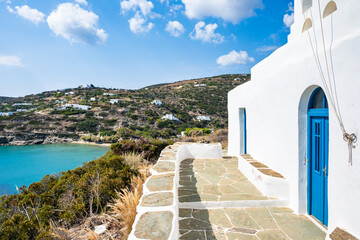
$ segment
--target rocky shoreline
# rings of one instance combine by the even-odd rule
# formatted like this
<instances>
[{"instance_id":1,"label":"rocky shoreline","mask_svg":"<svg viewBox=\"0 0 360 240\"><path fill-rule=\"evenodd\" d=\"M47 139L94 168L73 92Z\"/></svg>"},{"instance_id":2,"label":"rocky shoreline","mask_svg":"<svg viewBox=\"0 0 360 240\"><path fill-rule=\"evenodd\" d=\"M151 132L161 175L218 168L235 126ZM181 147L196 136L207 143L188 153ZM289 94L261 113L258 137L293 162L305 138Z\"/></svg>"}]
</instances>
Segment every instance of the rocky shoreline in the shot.
<instances>
[{"instance_id":1,"label":"rocky shoreline","mask_svg":"<svg viewBox=\"0 0 360 240\"><path fill-rule=\"evenodd\" d=\"M30 145L49 144L68 143L70 143L74 141L71 139L65 139L52 136L44 136L46 137L39 136L35 136L32 138L28 136L25 138L20 138L16 136L0 136L0 146L17 146Z\"/></svg>"},{"instance_id":2,"label":"rocky shoreline","mask_svg":"<svg viewBox=\"0 0 360 240\"><path fill-rule=\"evenodd\" d=\"M79 144L85 144L92 145L105 146L109 147L111 144L106 143L98 144L99 143L81 141L77 139L63 138L61 138L54 136L46 134L30 134L28 135L16 136L11 135L7 136L0 136L0 146L22 146L31 145L52 144L70 143Z\"/></svg>"}]
</instances>

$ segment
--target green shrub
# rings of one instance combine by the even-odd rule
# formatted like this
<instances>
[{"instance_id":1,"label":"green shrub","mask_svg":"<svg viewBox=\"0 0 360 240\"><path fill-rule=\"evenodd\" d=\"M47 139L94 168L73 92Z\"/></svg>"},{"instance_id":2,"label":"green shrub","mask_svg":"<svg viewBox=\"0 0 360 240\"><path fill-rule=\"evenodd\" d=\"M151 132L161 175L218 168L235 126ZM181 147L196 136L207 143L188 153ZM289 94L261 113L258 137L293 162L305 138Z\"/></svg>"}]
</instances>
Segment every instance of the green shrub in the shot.
<instances>
[{"instance_id":1,"label":"green shrub","mask_svg":"<svg viewBox=\"0 0 360 240\"><path fill-rule=\"evenodd\" d=\"M207 135L211 133L211 130L206 128L203 129L199 128L187 128L185 132L185 135L190 137L194 137Z\"/></svg>"},{"instance_id":2,"label":"green shrub","mask_svg":"<svg viewBox=\"0 0 360 240\"><path fill-rule=\"evenodd\" d=\"M105 131L100 131L100 136L112 136L116 134L117 132L113 130L103 130Z\"/></svg>"},{"instance_id":3,"label":"green shrub","mask_svg":"<svg viewBox=\"0 0 360 240\"><path fill-rule=\"evenodd\" d=\"M131 138L135 136L136 136L134 131L126 128L122 128L118 129L118 134L120 138L127 139Z\"/></svg>"},{"instance_id":4,"label":"green shrub","mask_svg":"<svg viewBox=\"0 0 360 240\"><path fill-rule=\"evenodd\" d=\"M86 112L85 117L86 118L90 118L94 117L94 112Z\"/></svg>"},{"instance_id":5,"label":"green shrub","mask_svg":"<svg viewBox=\"0 0 360 240\"><path fill-rule=\"evenodd\" d=\"M79 135L70 133L60 133L56 135L58 136L56 137L63 138L69 138L75 140L79 139Z\"/></svg>"},{"instance_id":6,"label":"green shrub","mask_svg":"<svg viewBox=\"0 0 360 240\"><path fill-rule=\"evenodd\" d=\"M99 120L89 119L78 123L77 126L77 130L83 132L89 132L93 133L97 131L97 128L99 124Z\"/></svg>"},{"instance_id":7,"label":"green shrub","mask_svg":"<svg viewBox=\"0 0 360 240\"><path fill-rule=\"evenodd\" d=\"M115 126L117 121L117 119L109 119L111 120L106 120L104 121L104 125L108 127L113 126Z\"/></svg>"},{"instance_id":8,"label":"green shrub","mask_svg":"<svg viewBox=\"0 0 360 240\"><path fill-rule=\"evenodd\" d=\"M11 129L15 127L15 124L8 124L5 128L7 129Z\"/></svg>"},{"instance_id":9,"label":"green shrub","mask_svg":"<svg viewBox=\"0 0 360 240\"><path fill-rule=\"evenodd\" d=\"M76 131L77 127L76 125L70 125L72 126L67 126L65 127L67 131L73 132Z\"/></svg>"},{"instance_id":10,"label":"green shrub","mask_svg":"<svg viewBox=\"0 0 360 240\"><path fill-rule=\"evenodd\" d=\"M159 139L150 140L145 138L141 138L138 140L123 140L118 143L112 144L111 149L115 153L119 155L123 155L129 153L137 153L142 155L144 159L148 160L149 161L154 161L159 157L162 150L167 146L173 144L173 142L169 140L157 140Z\"/></svg>"},{"instance_id":11,"label":"green shrub","mask_svg":"<svg viewBox=\"0 0 360 240\"><path fill-rule=\"evenodd\" d=\"M62 114L67 116L70 115L74 115L83 114L87 112L84 110L77 110L73 109L69 109L67 110L55 110L50 113L53 114Z\"/></svg>"},{"instance_id":12,"label":"green shrub","mask_svg":"<svg viewBox=\"0 0 360 240\"><path fill-rule=\"evenodd\" d=\"M46 124L37 120L32 120L28 122L28 125L43 125Z\"/></svg>"},{"instance_id":13,"label":"green shrub","mask_svg":"<svg viewBox=\"0 0 360 240\"><path fill-rule=\"evenodd\" d=\"M133 114L131 115L130 116L131 119L136 120L140 117L134 114Z\"/></svg>"},{"instance_id":14,"label":"green shrub","mask_svg":"<svg viewBox=\"0 0 360 240\"><path fill-rule=\"evenodd\" d=\"M106 117L109 115L107 112L102 112L98 115L105 118Z\"/></svg>"}]
</instances>

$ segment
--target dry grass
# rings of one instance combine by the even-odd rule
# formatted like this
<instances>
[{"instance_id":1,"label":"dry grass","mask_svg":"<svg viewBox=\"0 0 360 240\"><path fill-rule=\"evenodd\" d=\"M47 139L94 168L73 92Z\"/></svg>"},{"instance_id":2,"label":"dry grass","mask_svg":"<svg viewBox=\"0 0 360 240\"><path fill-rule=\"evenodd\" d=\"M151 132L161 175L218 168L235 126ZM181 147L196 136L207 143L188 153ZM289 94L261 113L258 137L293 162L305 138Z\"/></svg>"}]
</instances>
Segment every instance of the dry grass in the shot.
<instances>
[{"instance_id":1,"label":"dry grass","mask_svg":"<svg viewBox=\"0 0 360 240\"><path fill-rule=\"evenodd\" d=\"M102 240L106 239L110 240L114 239L109 232L103 236L97 234L90 228L94 228L95 225L106 223L113 223L110 225L114 225L114 220L109 215L103 214L105 215L90 217L84 220L82 224L73 228L69 230L60 227L56 227L52 221L50 224L52 235L52 239L57 240L85 240L83 239L90 240Z\"/></svg>"},{"instance_id":2,"label":"dry grass","mask_svg":"<svg viewBox=\"0 0 360 240\"><path fill-rule=\"evenodd\" d=\"M143 166L145 161L142 156L142 155L132 152L133 153L129 153L125 154L124 159L125 163L129 166L134 170L139 170Z\"/></svg>"},{"instance_id":3,"label":"dry grass","mask_svg":"<svg viewBox=\"0 0 360 240\"><path fill-rule=\"evenodd\" d=\"M132 226L135 220L137 213L136 209L143 192L143 185L146 179L150 174L151 166L147 165L142 165L139 170L141 175L137 176L134 176L131 181L131 185L129 188L117 193L117 197L112 204L108 204L111 210L112 215L120 222L121 226L121 233L124 239L126 240L132 229Z\"/></svg>"},{"instance_id":4,"label":"dry grass","mask_svg":"<svg viewBox=\"0 0 360 240\"><path fill-rule=\"evenodd\" d=\"M228 130L226 129L220 129L210 134L205 136L193 137L189 138L189 137L181 139L182 142L198 142L215 143L219 142L222 144L222 148L227 148L228 146Z\"/></svg>"}]
</instances>

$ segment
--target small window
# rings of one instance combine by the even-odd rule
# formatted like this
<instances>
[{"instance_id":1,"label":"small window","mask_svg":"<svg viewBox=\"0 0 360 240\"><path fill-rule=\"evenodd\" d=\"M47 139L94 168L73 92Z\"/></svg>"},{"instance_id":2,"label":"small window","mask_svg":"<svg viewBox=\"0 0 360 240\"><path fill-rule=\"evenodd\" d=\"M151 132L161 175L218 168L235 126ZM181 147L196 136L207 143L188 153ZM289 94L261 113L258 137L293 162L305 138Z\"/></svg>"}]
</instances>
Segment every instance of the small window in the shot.
<instances>
[{"instance_id":1,"label":"small window","mask_svg":"<svg viewBox=\"0 0 360 240\"><path fill-rule=\"evenodd\" d=\"M312 0L303 0L302 3L303 14L305 12L312 7Z\"/></svg>"}]
</instances>

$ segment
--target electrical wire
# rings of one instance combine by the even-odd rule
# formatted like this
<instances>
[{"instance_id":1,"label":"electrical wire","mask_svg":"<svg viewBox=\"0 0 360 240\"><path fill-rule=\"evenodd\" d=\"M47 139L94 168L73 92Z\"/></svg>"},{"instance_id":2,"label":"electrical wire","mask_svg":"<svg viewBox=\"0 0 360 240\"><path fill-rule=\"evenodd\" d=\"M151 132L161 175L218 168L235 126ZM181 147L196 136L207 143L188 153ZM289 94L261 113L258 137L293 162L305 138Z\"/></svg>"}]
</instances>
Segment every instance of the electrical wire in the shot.
<instances>
[{"instance_id":1,"label":"electrical wire","mask_svg":"<svg viewBox=\"0 0 360 240\"><path fill-rule=\"evenodd\" d=\"M341 114L336 87L336 81L334 68L333 61L332 48L334 39L333 38L333 18L331 15L331 42L329 50L331 69L333 78L331 78L326 48L324 29L323 25L320 0L318 0L319 13L320 21L321 32L324 54L328 79L328 83L322 68L318 51L317 39L315 29L314 21L311 9L310 10L311 19L313 26L314 39L316 46L316 52L315 50L313 42L310 35L309 31L307 31L312 50L321 79L324 85L324 90L326 95L328 95L328 99L337 119L343 134L343 139L348 143L349 155L349 164L352 165L352 151L353 143L357 142L357 137L354 133L350 134L346 132Z\"/></svg>"}]
</instances>

